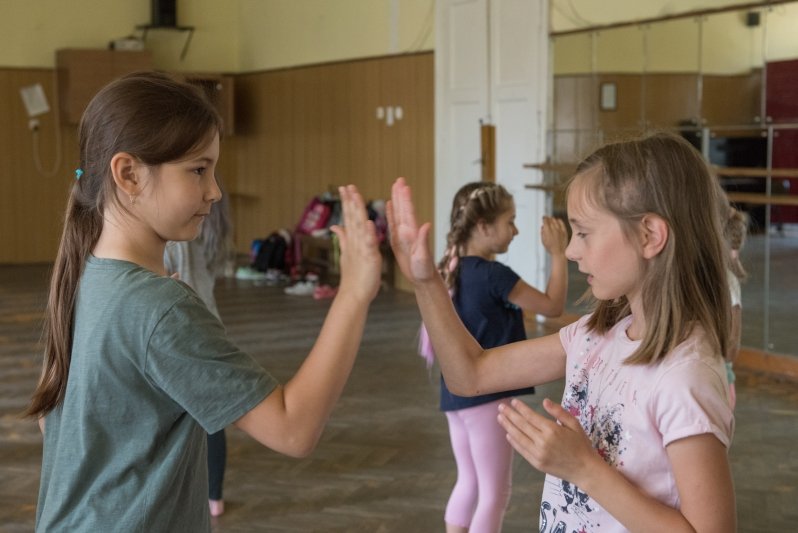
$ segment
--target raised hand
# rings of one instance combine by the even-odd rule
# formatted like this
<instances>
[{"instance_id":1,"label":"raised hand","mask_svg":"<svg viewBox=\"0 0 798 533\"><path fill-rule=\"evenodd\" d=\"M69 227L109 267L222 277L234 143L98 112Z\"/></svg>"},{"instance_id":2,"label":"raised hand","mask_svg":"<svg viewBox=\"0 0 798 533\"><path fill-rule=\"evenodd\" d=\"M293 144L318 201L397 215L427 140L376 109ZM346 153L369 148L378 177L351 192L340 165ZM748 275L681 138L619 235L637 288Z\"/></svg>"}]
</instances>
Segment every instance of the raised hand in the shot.
<instances>
[{"instance_id":1,"label":"raised hand","mask_svg":"<svg viewBox=\"0 0 798 533\"><path fill-rule=\"evenodd\" d=\"M430 229L430 223L425 223L419 227L416 219L411 190L404 179L400 177L395 182L392 187L391 201L388 202L386 212L389 225L391 246L398 265L403 274L413 283L422 282L433 278L437 273L429 248L428 237Z\"/></svg>"},{"instance_id":2,"label":"raised hand","mask_svg":"<svg viewBox=\"0 0 798 533\"><path fill-rule=\"evenodd\" d=\"M331 230L339 239L341 252L340 259L341 280L339 292L351 294L363 301L369 302L375 297L379 289L381 280L382 259L378 246L378 241L374 224L369 220L363 199L354 185L338 187L343 215L343 226L331 226Z\"/></svg>"},{"instance_id":3,"label":"raised hand","mask_svg":"<svg viewBox=\"0 0 798 533\"><path fill-rule=\"evenodd\" d=\"M579 485L579 475L589 471L595 461L603 461L593 447L579 422L560 405L546 398L543 402L543 407L554 420L536 412L519 400L515 399L509 404L501 404L498 421L507 432L508 439L514 449L534 467L539 470Z\"/></svg>"},{"instance_id":4,"label":"raised hand","mask_svg":"<svg viewBox=\"0 0 798 533\"><path fill-rule=\"evenodd\" d=\"M568 243L567 230L563 220L555 217L544 216L541 228L541 240L544 247L551 255L564 254Z\"/></svg>"}]
</instances>

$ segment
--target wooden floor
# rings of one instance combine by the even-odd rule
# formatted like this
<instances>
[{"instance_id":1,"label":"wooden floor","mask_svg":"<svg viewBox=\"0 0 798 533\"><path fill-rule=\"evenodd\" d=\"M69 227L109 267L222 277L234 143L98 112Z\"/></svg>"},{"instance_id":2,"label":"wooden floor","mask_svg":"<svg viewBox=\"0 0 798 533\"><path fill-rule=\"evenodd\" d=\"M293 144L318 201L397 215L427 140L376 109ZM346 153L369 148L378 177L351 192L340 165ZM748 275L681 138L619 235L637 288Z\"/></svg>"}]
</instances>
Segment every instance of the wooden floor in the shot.
<instances>
[{"instance_id":1,"label":"wooden floor","mask_svg":"<svg viewBox=\"0 0 798 533\"><path fill-rule=\"evenodd\" d=\"M419 318L412 295L388 290L380 294L373 305L359 358L345 392L313 457L302 460L289 459L267 450L239 431L228 429L228 466L225 488L227 512L213 524L215 532L441 532L443 509L455 476L445 419L437 409L438 372L428 372L414 350ZM46 266L0 267L0 532L33 531L42 442L35 423L17 418L36 382L40 361L37 345L45 296ZM730 453L736 485L740 531L757 533L795 531L798 523L798 387L793 383L782 383L747 374L740 376L735 440ZM283 294L282 290L234 280L221 282L217 292L220 310L232 338L282 380L291 376L313 342L330 302ZM542 476L516 456L513 494L505 521L504 533L536 531ZM544 396L561 397L562 384L551 384L527 400L537 407Z\"/></svg>"}]
</instances>

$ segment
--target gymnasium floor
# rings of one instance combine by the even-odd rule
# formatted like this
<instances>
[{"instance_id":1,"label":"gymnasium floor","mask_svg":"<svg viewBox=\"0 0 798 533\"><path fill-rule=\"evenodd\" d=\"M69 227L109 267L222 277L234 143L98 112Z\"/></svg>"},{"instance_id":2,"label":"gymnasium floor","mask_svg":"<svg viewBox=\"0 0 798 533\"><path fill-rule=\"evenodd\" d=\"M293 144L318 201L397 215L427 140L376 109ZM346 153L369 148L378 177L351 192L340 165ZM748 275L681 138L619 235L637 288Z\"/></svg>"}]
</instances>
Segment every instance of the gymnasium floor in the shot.
<instances>
[{"instance_id":1,"label":"gymnasium floor","mask_svg":"<svg viewBox=\"0 0 798 533\"><path fill-rule=\"evenodd\" d=\"M228 465L225 489L227 512L214 523L214 532L442 532L442 512L455 476L445 419L437 409L438 372L428 372L414 350L419 317L412 294L385 290L373 303L361 351L351 378L314 455L306 460L288 459L266 449L236 429L228 430ZM35 423L17 418L36 382L40 363L37 347L45 298L46 266L0 267L0 532L29 532L33 529L40 468L41 438ZM798 386L744 372L739 376L736 432L730 454L736 486L740 532L759 533L794 531L798 522ZM278 288L259 286L250 281L221 281L217 293L220 311L232 337L283 381L292 374L312 344L330 302L286 295ZM505 521L504 533L536 531L542 476L517 456L514 467L514 490ZM563 385L556 383L540 388L537 395L525 398L536 407L545 396L559 398Z\"/></svg>"}]
</instances>

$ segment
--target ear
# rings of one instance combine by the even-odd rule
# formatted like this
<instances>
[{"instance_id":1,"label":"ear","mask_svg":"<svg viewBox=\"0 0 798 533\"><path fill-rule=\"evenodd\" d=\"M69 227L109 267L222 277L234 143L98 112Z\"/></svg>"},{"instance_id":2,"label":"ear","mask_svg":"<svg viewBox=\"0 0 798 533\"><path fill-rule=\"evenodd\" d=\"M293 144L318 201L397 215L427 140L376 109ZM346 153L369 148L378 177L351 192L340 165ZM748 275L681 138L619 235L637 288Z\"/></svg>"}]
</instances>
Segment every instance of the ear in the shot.
<instances>
[{"instance_id":1,"label":"ear","mask_svg":"<svg viewBox=\"0 0 798 533\"><path fill-rule=\"evenodd\" d=\"M479 219L475 225L475 229L480 232L483 236L485 236L489 234L490 226L484 219Z\"/></svg>"},{"instance_id":2,"label":"ear","mask_svg":"<svg viewBox=\"0 0 798 533\"><path fill-rule=\"evenodd\" d=\"M660 216L653 214L647 214L641 220L640 225L642 252L644 258L651 259L660 253L667 243L669 236L669 227L666 221Z\"/></svg>"},{"instance_id":3,"label":"ear","mask_svg":"<svg viewBox=\"0 0 798 533\"><path fill-rule=\"evenodd\" d=\"M142 185L141 174L143 168L138 159L126 152L119 152L112 157L110 164L112 175L115 183L119 190L128 196L135 197L140 193Z\"/></svg>"}]
</instances>

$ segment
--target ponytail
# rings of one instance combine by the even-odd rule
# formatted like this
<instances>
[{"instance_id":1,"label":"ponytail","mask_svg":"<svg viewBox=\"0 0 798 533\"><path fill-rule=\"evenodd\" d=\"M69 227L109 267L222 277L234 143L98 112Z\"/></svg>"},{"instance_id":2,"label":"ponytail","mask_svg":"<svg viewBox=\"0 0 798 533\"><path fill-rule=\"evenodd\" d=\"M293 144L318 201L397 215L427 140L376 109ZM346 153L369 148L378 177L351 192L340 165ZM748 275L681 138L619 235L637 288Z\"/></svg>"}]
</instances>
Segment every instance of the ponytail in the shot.
<instances>
[{"instance_id":1,"label":"ponytail","mask_svg":"<svg viewBox=\"0 0 798 533\"><path fill-rule=\"evenodd\" d=\"M68 202L64 226L59 248L51 276L48 301L44 324L44 358L42 374L25 416L43 417L63 401L66 390L68 373L70 364L75 302L78 284L86 258L98 240L102 227L102 218L97 209L80 205L75 195L80 183L76 183Z\"/></svg>"}]
</instances>

